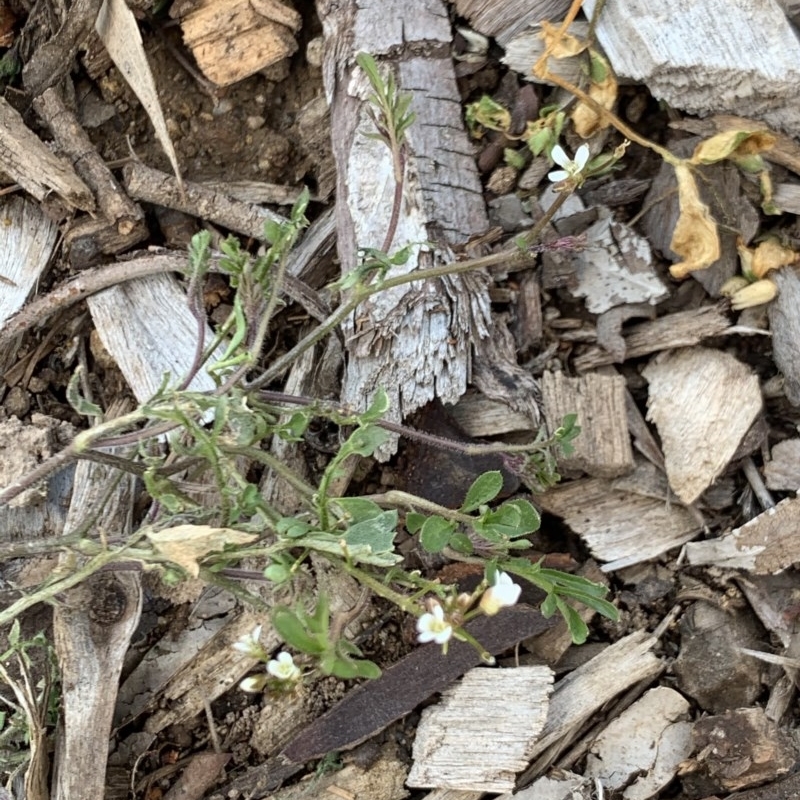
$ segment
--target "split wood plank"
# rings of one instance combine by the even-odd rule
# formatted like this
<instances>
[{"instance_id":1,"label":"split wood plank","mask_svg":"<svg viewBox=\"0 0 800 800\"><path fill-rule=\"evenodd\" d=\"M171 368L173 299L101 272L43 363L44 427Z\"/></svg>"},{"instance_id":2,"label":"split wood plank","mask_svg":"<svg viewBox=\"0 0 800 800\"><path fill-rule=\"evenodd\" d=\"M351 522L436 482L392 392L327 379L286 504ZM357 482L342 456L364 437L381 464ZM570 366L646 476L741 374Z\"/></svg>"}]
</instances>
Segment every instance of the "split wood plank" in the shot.
<instances>
[{"instance_id":1,"label":"split wood plank","mask_svg":"<svg viewBox=\"0 0 800 800\"><path fill-rule=\"evenodd\" d=\"M504 47L508 40L531 25L537 24L544 20L555 22L562 20L570 4L569 0L456 0L455 5L458 14L467 19L475 30L495 39Z\"/></svg>"},{"instance_id":2,"label":"split wood plank","mask_svg":"<svg viewBox=\"0 0 800 800\"><path fill-rule=\"evenodd\" d=\"M542 386L545 417L549 431L556 431L567 414L577 414L577 421L581 428L581 435L573 442L574 452L559 458L559 467L565 470L580 470L596 477L612 478L625 474L633 469L633 456L627 422L625 378L618 375L601 375L592 373L576 378L570 378L559 372L545 372L542 378Z\"/></svg>"},{"instance_id":3,"label":"split wood plank","mask_svg":"<svg viewBox=\"0 0 800 800\"><path fill-rule=\"evenodd\" d=\"M383 75L392 72L401 93L410 93L415 120L407 132L407 153L402 205L390 251L412 245L409 261L392 267L389 277L452 260L450 247L489 227L472 149L463 127L460 101L450 55L451 27L444 4L437 0L396 3L388 17L382 0L333 2L320 0L317 4L325 35L324 81L331 108L332 138L337 169L337 232L342 273L348 273L358 265L358 248L384 248L394 201L395 183L391 153L384 143L365 136L374 130L368 98L373 91L354 59L359 51L373 54ZM435 398L452 404L465 392L472 344L489 335L489 300L483 275L467 274L407 285L373 295L344 324L349 358L343 384L341 401L355 408L364 408L380 386L389 393L391 421L398 421ZM387 458L395 444L383 447L379 456ZM436 242L435 251L419 242Z\"/></svg>"},{"instance_id":4,"label":"split wood plank","mask_svg":"<svg viewBox=\"0 0 800 800\"><path fill-rule=\"evenodd\" d=\"M298 47L295 36L302 24L302 17L291 6L277 0L196 0L178 3L170 10L170 17L179 19L185 44L191 51L204 75L218 86L224 87L240 81L277 62L294 54Z\"/></svg>"},{"instance_id":5,"label":"split wood plank","mask_svg":"<svg viewBox=\"0 0 800 800\"><path fill-rule=\"evenodd\" d=\"M647 365L642 374L649 382L648 419L654 422L660 435L670 487L685 504L690 505L710 486L730 462L745 435L761 412L762 398L758 377L750 368L728 353L703 347L695 347L660 354Z\"/></svg>"},{"instance_id":6,"label":"split wood plank","mask_svg":"<svg viewBox=\"0 0 800 800\"><path fill-rule=\"evenodd\" d=\"M485 438L518 432L535 433L534 426L527 415L509 409L507 405L491 399L476 391L468 390L456 404L447 410L458 427L471 438Z\"/></svg>"},{"instance_id":7,"label":"split wood plank","mask_svg":"<svg viewBox=\"0 0 800 800\"><path fill-rule=\"evenodd\" d=\"M552 777L547 776L539 778L526 788L512 794L504 794L495 800L594 800L596 787L594 781L582 776L559 769Z\"/></svg>"},{"instance_id":8,"label":"split wood plank","mask_svg":"<svg viewBox=\"0 0 800 800\"><path fill-rule=\"evenodd\" d=\"M710 305L695 309L669 314L652 321L648 321L632 326L623 333L625 341L626 357L630 359L673 348L697 345L705 338L722 335L733 328L722 305ZM578 372L585 372L597 367L614 363L614 356L601 347L590 347L588 350L575 358L575 367Z\"/></svg>"},{"instance_id":9,"label":"split wood plank","mask_svg":"<svg viewBox=\"0 0 800 800\"><path fill-rule=\"evenodd\" d=\"M140 575L135 572L96 572L80 585L68 591L63 603L57 604L54 611L53 636L62 680L61 711L63 730L56 743L54 791L51 795L57 800L79 797L104 797L106 760L118 683L131 638L138 624L142 601ZM65 536L83 526L85 519L94 517L101 536L124 539L131 534L134 480L105 465L81 460L76 467L74 491L64 531ZM72 557L66 554L63 559L67 564Z\"/></svg>"},{"instance_id":10,"label":"split wood plank","mask_svg":"<svg viewBox=\"0 0 800 800\"><path fill-rule=\"evenodd\" d=\"M42 277L53 254L58 234L58 226L46 216L39 205L22 197L9 197L0 204L0 331L4 328L9 317L19 311ZM0 360L1 365L7 359L4 355Z\"/></svg>"},{"instance_id":11,"label":"split wood plank","mask_svg":"<svg viewBox=\"0 0 800 800\"><path fill-rule=\"evenodd\" d=\"M413 761L406 785L417 788L444 788L493 792L511 791L514 787L516 775L526 767L534 744L545 723L553 678L552 672L546 665L495 670L477 668L468 672L458 684L445 691L438 705L424 710L417 729L412 756ZM484 757L491 752L491 760Z\"/></svg>"},{"instance_id":12,"label":"split wood plank","mask_svg":"<svg viewBox=\"0 0 800 800\"><path fill-rule=\"evenodd\" d=\"M666 499L649 497L631 492L616 490L614 481L598 478L591 478L563 484L544 493L537 498L542 509L564 519L565 523L585 541L594 557L607 563L601 568L606 572L648 560L686 543L699 533L701 526L690 512L676 503L667 504Z\"/></svg>"},{"instance_id":13,"label":"split wood plank","mask_svg":"<svg viewBox=\"0 0 800 800\"><path fill-rule=\"evenodd\" d=\"M190 311L186 294L172 275L157 275L115 286L91 297L87 301L97 332L104 346L115 360L138 401L144 404L161 388L165 372L171 375L170 385L174 387L183 380L194 360L198 336L198 322ZM205 370L199 370L188 387L194 391L213 391L217 386ZM207 344L213 340L212 330L205 324L204 338Z\"/></svg>"},{"instance_id":14,"label":"split wood plank","mask_svg":"<svg viewBox=\"0 0 800 800\"><path fill-rule=\"evenodd\" d=\"M76 174L69 162L53 153L25 124L20 116L4 98L0 97L0 168L26 191L38 200L44 200L50 192L56 192L70 205L83 211L94 211L94 198L90 189Z\"/></svg>"},{"instance_id":15,"label":"split wood plank","mask_svg":"<svg viewBox=\"0 0 800 800\"><path fill-rule=\"evenodd\" d=\"M677 7L651 3L646 0L609 0L604 5L596 27L596 34L607 55L616 74L645 84L656 98L665 100L672 106L700 116L713 112L736 112L746 106L749 114L794 134L800 133L800 44L779 3L774 0L721 0L683 4ZM584 9L588 16L595 10L596 0L585 0Z\"/></svg>"},{"instance_id":16,"label":"split wood plank","mask_svg":"<svg viewBox=\"0 0 800 800\"><path fill-rule=\"evenodd\" d=\"M653 679L663 671L664 663L651 652L657 640L644 631L636 631L615 643L558 682L551 696L547 721L540 737L536 743L532 757L541 756L547 751L551 759L554 752L561 752L573 742L573 738L582 725L608 702L635 684ZM537 764L531 770L534 774L526 774L526 778L538 777Z\"/></svg>"},{"instance_id":17,"label":"split wood plank","mask_svg":"<svg viewBox=\"0 0 800 800\"><path fill-rule=\"evenodd\" d=\"M686 551L688 563L694 565L711 565L732 569L741 569L759 575L777 573L800 561L800 498L785 499L740 527L718 538L687 544Z\"/></svg>"}]
</instances>

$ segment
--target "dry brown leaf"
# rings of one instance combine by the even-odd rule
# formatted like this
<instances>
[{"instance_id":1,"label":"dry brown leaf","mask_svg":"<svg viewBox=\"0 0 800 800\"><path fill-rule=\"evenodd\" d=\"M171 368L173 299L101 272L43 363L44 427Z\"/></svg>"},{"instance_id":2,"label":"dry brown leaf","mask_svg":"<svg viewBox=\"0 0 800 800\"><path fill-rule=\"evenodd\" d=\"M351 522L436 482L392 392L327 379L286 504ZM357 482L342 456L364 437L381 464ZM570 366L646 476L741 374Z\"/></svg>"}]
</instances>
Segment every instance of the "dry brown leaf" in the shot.
<instances>
[{"instance_id":1,"label":"dry brown leaf","mask_svg":"<svg viewBox=\"0 0 800 800\"><path fill-rule=\"evenodd\" d=\"M751 264L751 271L756 278L763 278L768 271L793 264L798 261L798 253L791 248L783 246L776 239L769 239L758 244L753 253Z\"/></svg>"},{"instance_id":2,"label":"dry brown leaf","mask_svg":"<svg viewBox=\"0 0 800 800\"><path fill-rule=\"evenodd\" d=\"M594 51L590 51L591 67L591 83L586 93L597 103L609 112L615 104L618 92L617 81L607 60ZM580 101L571 116L577 134L583 138L588 138L596 132L605 128L610 124L593 108Z\"/></svg>"},{"instance_id":3,"label":"dry brown leaf","mask_svg":"<svg viewBox=\"0 0 800 800\"><path fill-rule=\"evenodd\" d=\"M583 41L572 35L567 33L560 34L561 28L561 23L554 25L544 20L541 24L542 30L540 36L545 41L546 54L557 59L573 57L584 51L588 47L587 42Z\"/></svg>"},{"instance_id":4,"label":"dry brown leaf","mask_svg":"<svg viewBox=\"0 0 800 800\"><path fill-rule=\"evenodd\" d=\"M743 130L730 130L715 135L700 143L696 148L690 160L691 164L711 164L730 157L751 156L772 148L776 141L775 136L764 130L753 131Z\"/></svg>"},{"instance_id":5,"label":"dry brown leaf","mask_svg":"<svg viewBox=\"0 0 800 800\"><path fill-rule=\"evenodd\" d=\"M176 153L170 138L152 74L145 53L136 18L123 0L104 0L96 21L95 27L112 60L140 101L154 126L157 138L168 158L179 183L181 179Z\"/></svg>"},{"instance_id":6,"label":"dry brown leaf","mask_svg":"<svg viewBox=\"0 0 800 800\"><path fill-rule=\"evenodd\" d=\"M193 577L198 577L200 569L198 562L210 553L222 551L226 545L251 543L258 538L256 534L251 534L228 528L215 528L210 526L185 524L148 533L147 537L151 542L158 553L184 569Z\"/></svg>"},{"instance_id":7,"label":"dry brown leaf","mask_svg":"<svg viewBox=\"0 0 800 800\"><path fill-rule=\"evenodd\" d=\"M716 224L710 214L707 206L701 201L696 183L689 167L685 164L679 164L675 167L679 196L680 214L669 248L683 259L669 268L672 276L679 279L687 276L692 271L706 268L720 258L720 245Z\"/></svg>"}]
</instances>

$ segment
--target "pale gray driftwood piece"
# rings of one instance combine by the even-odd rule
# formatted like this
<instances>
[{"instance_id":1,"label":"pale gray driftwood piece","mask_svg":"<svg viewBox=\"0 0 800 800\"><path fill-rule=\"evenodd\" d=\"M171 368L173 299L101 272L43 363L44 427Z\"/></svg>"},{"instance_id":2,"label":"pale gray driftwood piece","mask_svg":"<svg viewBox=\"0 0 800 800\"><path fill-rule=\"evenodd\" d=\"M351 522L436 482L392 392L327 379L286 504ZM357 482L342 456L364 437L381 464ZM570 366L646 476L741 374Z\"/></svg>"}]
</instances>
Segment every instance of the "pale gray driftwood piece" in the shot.
<instances>
[{"instance_id":1,"label":"pale gray driftwood piece","mask_svg":"<svg viewBox=\"0 0 800 800\"><path fill-rule=\"evenodd\" d=\"M580 470L596 477L617 477L631 471L633 467L633 456L627 422L625 379L619 375L601 375L592 373L576 378L570 378L559 372L546 372L541 376L545 418L550 431L554 431L560 426L565 415L575 413L582 432L573 443L574 452L568 456L562 455L559 459L559 466L565 470Z\"/></svg>"},{"instance_id":2,"label":"pale gray driftwood piece","mask_svg":"<svg viewBox=\"0 0 800 800\"><path fill-rule=\"evenodd\" d=\"M570 4L570 0L456 0L455 4L458 14L466 18L475 30L496 39L503 47L510 38L522 31L530 25L537 24L544 20L556 22L562 20Z\"/></svg>"},{"instance_id":3,"label":"pale gray driftwood piece","mask_svg":"<svg viewBox=\"0 0 800 800\"><path fill-rule=\"evenodd\" d=\"M757 575L773 574L785 569L800 561L800 497L783 499L778 505L762 513L742 526L718 538L688 544L685 552L690 565L712 565L730 569L742 569Z\"/></svg>"},{"instance_id":4,"label":"pale gray driftwood piece","mask_svg":"<svg viewBox=\"0 0 800 800\"><path fill-rule=\"evenodd\" d=\"M354 63L359 50L374 55L383 73L394 72L400 91L410 93L416 119L407 132L408 150L404 190L396 233L390 250L433 240L436 244L434 252L427 245L413 246L408 263L391 268L390 277L451 260L448 244L460 243L489 227L471 146L463 128L460 102L450 56L451 29L445 6L438 0L395 4L389 16L381 0L335 2L320 0L317 4L325 35L324 80L331 108L332 139L337 169L337 233L342 273L348 273L358 265L358 247L383 248L392 209L395 187L390 152L384 143L365 136L374 131L367 99L372 91L364 74ZM343 325L349 358L342 388L342 402L363 409L380 386L389 393L390 417L395 422L436 397L453 404L466 389L472 341L488 335L489 303L484 276L472 274L407 285L373 295ZM380 454L387 457L392 446L386 446Z\"/></svg>"},{"instance_id":5,"label":"pale gray driftwood piece","mask_svg":"<svg viewBox=\"0 0 800 800\"><path fill-rule=\"evenodd\" d=\"M21 116L4 98L0 98L0 169L36 199L42 201L50 192L55 191L71 206L87 211L92 211L95 205L93 196L89 188L77 175L68 161L57 156L25 125Z\"/></svg>"},{"instance_id":6,"label":"pale gray driftwood piece","mask_svg":"<svg viewBox=\"0 0 800 800\"><path fill-rule=\"evenodd\" d=\"M22 307L42 276L53 254L58 233L58 226L44 214L39 205L19 196L4 199L0 207L0 331L4 327L7 319Z\"/></svg>"},{"instance_id":7,"label":"pale gray driftwood piece","mask_svg":"<svg viewBox=\"0 0 800 800\"><path fill-rule=\"evenodd\" d=\"M800 439L790 439L776 444L772 449L770 461L766 462L764 466L764 476L767 487L772 490L789 491L800 491Z\"/></svg>"},{"instance_id":8,"label":"pale gray driftwood piece","mask_svg":"<svg viewBox=\"0 0 800 800\"><path fill-rule=\"evenodd\" d=\"M733 327L721 305L712 305L671 314L635 325L624 331L626 357L630 359L639 357L663 350L696 345L706 338L721 335ZM591 347L584 353L575 358L575 367L578 372L583 372L605 365L614 363L614 356L602 347Z\"/></svg>"},{"instance_id":9,"label":"pale gray driftwood piece","mask_svg":"<svg viewBox=\"0 0 800 800\"><path fill-rule=\"evenodd\" d=\"M595 33L618 76L645 83L654 96L688 112L703 115L714 112L738 113L745 107L749 116L762 119L788 132L800 133L800 43L779 4L773 0L717 0L713 2L672 4L654 3L649 0L608 0L601 12ZM594 11L596 0L585 0L584 10L588 15Z\"/></svg>"},{"instance_id":10,"label":"pale gray driftwood piece","mask_svg":"<svg viewBox=\"0 0 800 800\"><path fill-rule=\"evenodd\" d=\"M533 67L544 52L545 45L541 26L535 24L519 30L513 37L507 37L501 42L506 52L500 61L518 73L526 80L546 83L533 74ZM584 53L565 58L550 59L547 70L574 85L583 84L588 54ZM568 29L568 34L586 40L589 30L589 22L576 21Z\"/></svg>"},{"instance_id":11,"label":"pale gray driftwood piece","mask_svg":"<svg viewBox=\"0 0 800 800\"><path fill-rule=\"evenodd\" d=\"M494 792L513 790L516 776L527 764L533 746L547 719L548 698L552 689L553 673L546 665L495 670L476 668L465 674L462 680L444 692L439 704L423 711L417 730L413 751L413 763L407 779L407 786L446 788Z\"/></svg>"},{"instance_id":12,"label":"pale gray driftwood piece","mask_svg":"<svg viewBox=\"0 0 800 800\"><path fill-rule=\"evenodd\" d=\"M484 796L484 792L467 791L448 789L436 789L425 796L425 800L481 800Z\"/></svg>"},{"instance_id":13,"label":"pale gray driftwood piece","mask_svg":"<svg viewBox=\"0 0 800 800\"><path fill-rule=\"evenodd\" d=\"M61 676L61 710L62 730L56 745L53 799L64 800L79 797L104 797L106 758L119 677L130 642L139 620L142 598L139 572L97 572L80 585L70 590L54 610L53 635ZM76 467L74 489L64 533L68 534L81 526L87 515L97 514L95 530L108 538L126 537L130 534L134 492L134 479L107 466L82 460ZM66 563L73 556L64 556Z\"/></svg>"},{"instance_id":14,"label":"pale gray driftwood piece","mask_svg":"<svg viewBox=\"0 0 800 800\"><path fill-rule=\"evenodd\" d=\"M198 323L190 312L186 297L177 280L172 275L156 275L116 286L88 298L87 302L98 334L105 347L115 360L138 401L142 403L150 399L161 385L165 371L171 374L169 385L173 387L180 383L193 362L198 333ZM192 391L214 391L214 381L203 369L193 379L189 387ZM213 338L212 330L205 325L205 343L210 343Z\"/></svg>"},{"instance_id":15,"label":"pale gray driftwood piece","mask_svg":"<svg viewBox=\"0 0 800 800\"><path fill-rule=\"evenodd\" d=\"M742 439L761 412L762 400L758 377L750 368L728 353L703 347L693 347L661 354L653 359L641 373L649 383L648 419L654 422L661 438L667 474L671 488L684 503L691 504L713 483L734 456Z\"/></svg>"},{"instance_id":16,"label":"pale gray driftwood piece","mask_svg":"<svg viewBox=\"0 0 800 800\"><path fill-rule=\"evenodd\" d=\"M551 697L546 724L535 746L532 758L552 749L561 751L572 743L572 738L580 727L608 702L629 688L642 681L654 679L664 668L664 664L653 654L652 649L657 640L644 631L636 631L615 643L587 663L572 672L557 683Z\"/></svg>"},{"instance_id":17,"label":"pale gray driftwood piece","mask_svg":"<svg viewBox=\"0 0 800 800\"><path fill-rule=\"evenodd\" d=\"M614 489L614 481L598 478L592 478L563 484L540 495L537 499L542 509L560 517L584 540L594 556L607 563L601 568L606 572L648 560L673 548L683 545L699 533L700 526L692 514L677 503L668 504L665 500Z\"/></svg>"},{"instance_id":18,"label":"pale gray driftwood piece","mask_svg":"<svg viewBox=\"0 0 800 800\"><path fill-rule=\"evenodd\" d=\"M611 791L621 791L624 800L646 800L656 795L675 777L680 763L687 759L692 752L691 723L689 719L689 703L679 692L667 687L657 687L648 691L639 700L610 722L591 745L586 764L586 776L600 779L605 789Z\"/></svg>"},{"instance_id":19,"label":"pale gray driftwood piece","mask_svg":"<svg viewBox=\"0 0 800 800\"><path fill-rule=\"evenodd\" d=\"M770 278L778 286L778 294L769 306L768 313L772 334L773 358L784 377L784 390L787 397L793 405L800 406L800 319L797 311L800 306L800 278L793 269L781 269L771 273Z\"/></svg>"}]
</instances>

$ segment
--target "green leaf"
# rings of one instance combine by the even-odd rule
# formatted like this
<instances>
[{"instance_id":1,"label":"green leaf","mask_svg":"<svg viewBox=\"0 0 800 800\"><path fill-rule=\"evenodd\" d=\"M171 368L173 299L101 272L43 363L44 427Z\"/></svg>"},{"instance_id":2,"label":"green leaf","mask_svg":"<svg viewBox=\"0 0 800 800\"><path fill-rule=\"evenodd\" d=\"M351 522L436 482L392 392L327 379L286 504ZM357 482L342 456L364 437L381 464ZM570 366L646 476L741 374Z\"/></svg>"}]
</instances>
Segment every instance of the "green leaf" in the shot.
<instances>
[{"instance_id":1,"label":"green leaf","mask_svg":"<svg viewBox=\"0 0 800 800\"><path fill-rule=\"evenodd\" d=\"M276 523L276 531L281 536L290 539L298 539L316 530L313 526L308 523L293 517L286 517L279 519Z\"/></svg>"},{"instance_id":2,"label":"green leaf","mask_svg":"<svg viewBox=\"0 0 800 800\"><path fill-rule=\"evenodd\" d=\"M586 641L589 631L588 627L575 609L563 600L557 597L556 602L559 610L566 622L571 635L572 639L575 644L582 644Z\"/></svg>"},{"instance_id":3,"label":"green leaf","mask_svg":"<svg viewBox=\"0 0 800 800\"><path fill-rule=\"evenodd\" d=\"M80 392L81 377L83 371L83 367L79 365L69 380L66 392L67 400L72 408L81 416L89 416L102 417L102 409L96 404L83 397Z\"/></svg>"},{"instance_id":4,"label":"green leaf","mask_svg":"<svg viewBox=\"0 0 800 800\"><path fill-rule=\"evenodd\" d=\"M541 605L540 610L544 618L550 618L557 611L557 599L556 595L551 593L547 595L547 596Z\"/></svg>"},{"instance_id":5,"label":"green leaf","mask_svg":"<svg viewBox=\"0 0 800 800\"><path fill-rule=\"evenodd\" d=\"M508 503L501 506L496 510L487 512L473 524L474 530L489 541L497 543L527 533L521 527L522 512L514 504Z\"/></svg>"},{"instance_id":6,"label":"green leaf","mask_svg":"<svg viewBox=\"0 0 800 800\"><path fill-rule=\"evenodd\" d=\"M513 536L523 536L539 530L541 522L541 518L538 512L531 503L526 500L520 498L506 502L500 508L513 507L519 514L518 532L510 535Z\"/></svg>"},{"instance_id":7,"label":"green leaf","mask_svg":"<svg viewBox=\"0 0 800 800\"><path fill-rule=\"evenodd\" d=\"M296 614L284 606L276 606L273 610L271 616L273 625L280 636L287 644L296 649L309 654L319 656L323 654L327 648L325 644L311 635Z\"/></svg>"},{"instance_id":8,"label":"green leaf","mask_svg":"<svg viewBox=\"0 0 800 800\"><path fill-rule=\"evenodd\" d=\"M355 430L348 440L344 444L341 449L349 453L356 453L362 456L371 456L374 452L377 449L387 441L389 437L389 433L385 430L374 425L369 424Z\"/></svg>"},{"instance_id":9,"label":"green leaf","mask_svg":"<svg viewBox=\"0 0 800 800\"><path fill-rule=\"evenodd\" d=\"M473 543L467 535L461 532L456 532L450 537L449 546L456 551L465 555L472 555L474 548Z\"/></svg>"},{"instance_id":10,"label":"green leaf","mask_svg":"<svg viewBox=\"0 0 800 800\"><path fill-rule=\"evenodd\" d=\"M360 415L361 422L373 422L379 419L389 410L390 404L389 398L385 390L380 386L376 392L368 409Z\"/></svg>"},{"instance_id":11,"label":"green leaf","mask_svg":"<svg viewBox=\"0 0 800 800\"><path fill-rule=\"evenodd\" d=\"M474 481L468 491L464 502L460 510L464 513L469 513L477 509L482 505L487 504L497 496L501 490L503 485L503 477L499 471L491 471L482 474Z\"/></svg>"},{"instance_id":12,"label":"green leaf","mask_svg":"<svg viewBox=\"0 0 800 800\"><path fill-rule=\"evenodd\" d=\"M407 531L412 535L416 534L421 528L427 518L425 515L415 512L407 512L405 520L405 526Z\"/></svg>"},{"instance_id":13,"label":"green leaf","mask_svg":"<svg viewBox=\"0 0 800 800\"><path fill-rule=\"evenodd\" d=\"M446 547L455 528L455 523L447 520L439 516L431 516L426 520L421 529L420 534L420 542L422 546L427 552L434 553L440 552Z\"/></svg>"},{"instance_id":14,"label":"green leaf","mask_svg":"<svg viewBox=\"0 0 800 800\"><path fill-rule=\"evenodd\" d=\"M389 553L393 551L395 537L398 519L398 511L393 509L381 512L378 516L361 521L350 526L342 537L349 547L366 546L370 547L373 553Z\"/></svg>"},{"instance_id":15,"label":"green leaf","mask_svg":"<svg viewBox=\"0 0 800 800\"><path fill-rule=\"evenodd\" d=\"M376 503L366 498L358 497L346 497L344 498L336 498L331 501L333 505L338 506L346 516L348 520L353 523L359 522L377 517L383 513L383 509Z\"/></svg>"},{"instance_id":16,"label":"green leaf","mask_svg":"<svg viewBox=\"0 0 800 800\"><path fill-rule=\"evenodd\" d=\"M290 570L282 564L278 563L272 563L266 567L263 574L266 579L274 583L279 584L286 582L291 576Z\"/></svg>"}]
</instances>

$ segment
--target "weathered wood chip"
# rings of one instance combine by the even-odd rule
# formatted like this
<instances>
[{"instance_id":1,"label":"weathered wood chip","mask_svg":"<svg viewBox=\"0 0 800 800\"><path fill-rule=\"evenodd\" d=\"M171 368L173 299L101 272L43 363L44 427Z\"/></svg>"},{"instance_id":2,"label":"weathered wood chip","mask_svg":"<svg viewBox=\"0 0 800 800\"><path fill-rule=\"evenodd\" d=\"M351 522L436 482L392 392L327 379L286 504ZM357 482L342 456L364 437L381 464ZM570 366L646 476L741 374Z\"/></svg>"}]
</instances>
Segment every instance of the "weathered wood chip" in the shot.
<instances>
[{"instance_id":1,"label":"weathered wood chip","mask_svg":"<svg viewBox=\"0 0 800 800\"><path fill-rule=\"evenodd\" d=\"M364 741L407 713L432 694L445 688L469 669L480 664L479 654L473 646L453 640L446 657L437 644L420 647L385 671L380 678L361 685L289 743L282 753L292 761L300 762L318 758L332 751L349 749ZM526 638L546 630L552 622L544 619L538 611L528 606L521 605L504 609L494 617L480 617L467 625L466 630L492 654L498 654Z\"/></svg>"},{"instance_id":2,"label":"weathered wood chip","mask_svg":"<svg viewBox=\"0 0 800 800\"><path fill-rule=\"evenodd\" d=\"M494 792L509 791L514 788L516 774L526 767L530 751L546 720L549 695L552 689L553 673L546 665L495 670L477 668L468 672L460 682L444 692L439 704L423 711L414 742L412 767L406 782L410 787L431 787ZM492 759L484 758L487 752L492 752Z\"/></svg>"},{"instance_id":3,"label":"weathered wood chip","mask_svg":"<svg viewBox=\"0 0 800 800\"><path fill-rule=\"evenodd\" d=\"M662 441L666 469L671 488L684 503L691 504L709 487L725 468L736 451L742 439L761 411L762 399L758 378L751 369L726 352L702 347L696 347L663 354L653 359L641 373L649 381L648 418L655 423Z\"/></svg>"},{"instance_id":4,"label":"weathered wood chip","mask_svg":"<svg viewBox=\"0 0 800 800\"><path fill-rule=\"evenodd\" d=\"M713 565L729 569L743 569L755 574L765 574L776 573L800 561L800 497L783 499L775 508L769 509L740 527L719 538L688 544L686 550L688 563L694 565Z\"/></svg>"}]
</instances>

